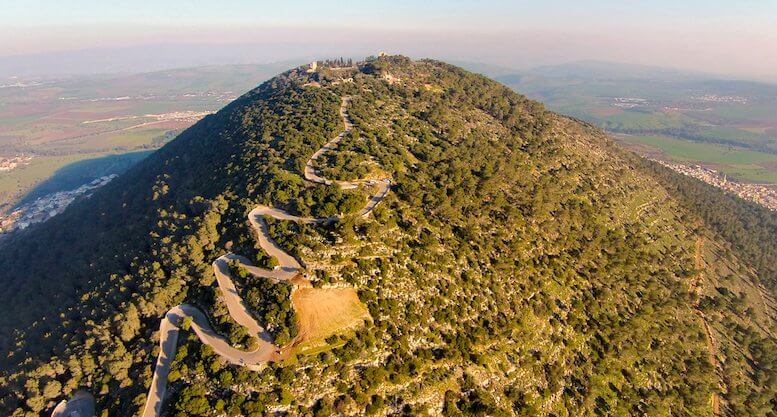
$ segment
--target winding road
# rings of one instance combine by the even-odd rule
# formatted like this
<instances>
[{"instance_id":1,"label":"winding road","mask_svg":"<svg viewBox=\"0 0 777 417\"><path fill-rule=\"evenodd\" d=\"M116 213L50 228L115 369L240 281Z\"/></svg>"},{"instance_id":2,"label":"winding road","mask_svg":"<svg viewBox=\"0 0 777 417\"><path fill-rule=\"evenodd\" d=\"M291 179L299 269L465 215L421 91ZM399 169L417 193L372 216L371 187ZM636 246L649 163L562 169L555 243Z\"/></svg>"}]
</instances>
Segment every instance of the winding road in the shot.
<instances>
[{"instance_id":1,"label":"winding road","mask_svg":"<svg viewBox=\"0 0 777 417\"><path fill-rule=\"evenodd\" d=\"M291 351L274 345L271 335L254 319L245 303L238 294L229 272L228 264L229 260L237 260L253 275L279 281L293 281L309 285L308 280L298 279L303 268L299 261L281 248L271 237L264 216L269 216L276 219L308 224L329 222L338 218L317 218L296 216L280 209L259 205L249 213L248 219L256 233L259 245L268 255L277 258L279 265L271 270L253 266L246 258L230 253L217 258L212 265L220 291L227 305L229 313L236 322L247 329L249 333L258 337L259 344L253 351L244 351L231 346L228 340L215 332L209 323L206 315L196 307L186 304L181 304L169 310L160 324L160 351L143 413L144 417L159 417L166 392L168 375L175 355L180 325L186 317L191 319L191 328L202 342L212 347L214 351L229 363L256 369L263 363L284 358ZM377 180L337 181L320 177L313 167L314 162L325 153L335 148L342 138L354 127L346 109L350 103L350 97L341 97L340 114L345 128L341 133L314 153L306 165L304 172L305 179L311 182L329 185L335 184L343 189L351 189L366 185L377 189L357 215L365 217L387 196L391 186L390 179Z\"/></svg>"},{"instance_id":2,"label":"winding road","mask_svg":"<svg viewBox=\"0 0 777 417\"><path fill-rule=\"evenodd\" d=\"M55 408L52 413L52 417L92 417L95 413L95 404L93 396L89 393L85 391L80 390L75 392L70 400L62 400Z\"/></svg>"},{"instance_id":3,"label":"winding road","mask_svg":"<svg viewBox=\"0 0 777 417\"><path fill-rule=\"evenodd\" d=\"M215 260L212 265L216 280L231 317L258 339L258 345L253 351L244 351L231 346L228 340L214 330L204 312L192 305L182 304L171 308L160 322L160 349L142 417L159 417L166 392L169 372L175 356L180 328L185 319L190 319L190 327L203 343L213 348L214 352L231 364L257 369L266 362L282 359L292 350L275 345L269 332L258 323L237 291L229 271L228 261L237 260L253 275L279 281L289 281L299 287L310 286L310 282L301 275L303 268L299 261L280 247L271 237L264 216L269 216L275 219L307 224L319 224L337 220L339 216L324 218L302 217L294 215L280 209L259 205L248 214L248 219L256 233L256 237L260 246L268 255L277 258L279 265L271 270L253 266L247 258L229 252ZM336 185L343 189L353 189L365 185L374 187L376 191L357 215L365 217L387 196L391 186L391 179L375 180L337 181L321 177L314 168L314 162L325 153L336 148L341 139L354 128L346 109L350 103L350 97L341 97L340 115L345 129L312 155L305 167L304 178L310 182L328 185ZM96 402L90 393L78 390L69 401L61 401L52 412L52 417L93 417Z\"/></svg>"}]
</instances>

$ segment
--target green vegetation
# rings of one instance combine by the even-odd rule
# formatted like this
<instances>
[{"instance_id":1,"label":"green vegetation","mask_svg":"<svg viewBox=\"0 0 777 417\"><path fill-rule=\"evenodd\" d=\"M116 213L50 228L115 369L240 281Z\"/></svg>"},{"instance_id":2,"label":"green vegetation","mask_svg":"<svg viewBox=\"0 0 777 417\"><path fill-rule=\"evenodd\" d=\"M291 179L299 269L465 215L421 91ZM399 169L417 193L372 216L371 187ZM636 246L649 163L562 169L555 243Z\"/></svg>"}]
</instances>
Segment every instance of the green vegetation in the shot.
<instances>
[{"instance_id":1,"label":"green vegetation","mask_svg":"<svg viewBox=\"0 0 777 417\"><path fill-rule=\"evenodd\" d=\"M9 88L0 90L0 158L22 154L35 156L30 166L5 173L0 173L0 213L29 196L38 183L50 181L59 169L78 169L78 161L107 158L120 154L128 154L126 161L136 161L133 156L146 155L142 150L157 149L195 121L170 117L162 123L156 118L147 115L160 115L183 111L206 112L217 110L234 97L234 92L246 90L291 65L287 62L267 65L239 65L180 69L141 74L108 77L104 75L84 76L49 81L41 85L24 88ZM115 166L107 174L124 172L125 167ZM96 174L70 188L75 188L100 176Z\"/></svg>"},{"instance_id":2,"label":"green vegetation","mask_svg":"<svg viewBox=\"0 0 777 417\"><path fill-rule=\"evenodd\" d=\"M735 199L705 192L617 148L599 130L546 111L543 106L485 78L439 62L387 56L349 66L336 60L311 75L302 68L277 76L191 128L86 200L1 247L0 348L9 354L1 360L0 409L12 415L45 415L55 401L81 385L96 394L98 408L112 417L137 415L150 380L158 319L172 306L184 301L207 307L217 329L239 343L220 309L210 263L229 248L258 260L267 256L256 249L245 214L259 203L319 216L348 211L364 195L304 184L300 175L309 156L343 129L338 114L341 96L353 97L349 112L362 139L346 141L339 163L363 156L393 179L392 191L367 220L346 215L342 221L313 225L267 220L270 233L279 244L304 262L316 285L346 283L356 287L374 322L347 335L327 338L330 347L255 371L225 364L193 336L182 333L164 413L177 416L262 415L277 409L288 415L383 415L710 416L712 395L721 395L732 414L772 417L777 389L773 324L741 288L761 288L774 298L774 216ZM256 316L280 329L293 327L286 287L252 278L239 269L234 272ZM693 291L700 278L696 243L700 236L712 239L729 268L704 273L704 292ZM717 330L735 336L721 345L726 365L722 379L715 370L700 310ZM760 328L736 316L751 311ZM710 208L723 198L723 209Z\"/></svg>"},{"instance_id":3,"label":"green vegetation","mask_svg":"<svg viewBox=\"0 0 777 417\"><path fill-rule=\"evenodd\" d=\"M663 72L655 70L635 70L607 64L592 70L585 64L544 68L529 74L504 75L498 78L517 90L546 103L550 109L590 122L611 132L646 138L662 138L659 143L650 146L665 152L665 157L689 159L707 164L744 180L777 183L777 163L761 164L762 160L777 154L777 89L774 85L743 81L709 80L702 75ZM721 161L729 152L739 154L739 162L730 164ZM693 151L692 157L684 157L672 152L677 146ZM633 146L636 152L656 156L641 146ZM627 145L634 142L625 137Z\"/></svg>"},{"instance_id":4,"label":"green vegetation","mask_svg":"<svg viewBox=\"0 0 777 417\"><path fill-rule=\"evenodd\" d=\"M298 320L291 302L291 295L292 285L286 282L273 282L267 278L254 277L238 261L230 261L229 266L231 275L237 279L242 298L247 304L250 310L258 320L270 333L273 337L276 345L283 346L290 342L298 333Z\"/></svg>"},{"instance_id":5,"label":"green vegetation","mask_svg":"<svg viewBox=\"0 0 777 417\"><path fill-rule=\"evenodd\" d=\"M777 215L753 203L744 201L730 194L697 180L675 173L652 162L641 161L653 174L687 211L697 214L705 224L717 235L723 238L736 249L736 255L743 258L747 263L758 271L758 282L773 291L777 286Z\"/></svg>"},{"instance_id":6,"label":"green vegetation","mask_svg":"<svg viewBox=\"0 0 777 417\"><path fill-rule=\"evenodd\" d=\"M777 398L777 353L774 329L773 305L766 301L773 297L777 286L777 216L762 207L742 200L704 183L673 172L657 164L647 161L635 162L646 166L686 211L695 213L705 226L701 232L730 245L735 256L746 261L753 271L739 263L732 255L715 246L707 257L710 267L700 272L707 275L709 289L697 301L705 316L718 318L712 325L720 335L718 339L724 359L722 364L723 380L728 387L724 397L733 415L773 415Z\"/></svg>"},{"instance_id":7,"label":"green vegetation","mask_svg":"<svg viewBox=\"0 0 777 417\"><path fill-rule=\"evenodd\" d=\"M740 179L754 182L777 183L777 173L769 168L777 163L777 155L755 151L741 149L710 143L694 142L663 136L622 135L617 138L624 142L643 145L660 150L668 159L685 162L713 164L719 171Z\"/></svg>"},{"instance_id":8,"label":"green vegetation","mask_svg":"<svg viewBox=\"0 0 777 417\"><path fill-rule=\"evenodd\" d=\"M372 162L368 155L369 150L365 142L359 137L359 133L355 131L351 131L351 133L343 138L338 145L336 151L331 151L324 154L324 156L317 161L317 167L322 173L322 177L345 181L352 181L358 179L369 178L371 173L373 173L376 167Z\"/></svg>"},{"instance_id":9,"label":"green vegetation","mask_svg":"<svg viewBox=\"0 0 777 417\"><path fill-rule=\"evenodd\" d=\"M630 111L621 111L611 116L604 118L603 123L603 127L607 130L617 132L649 132L683 128L691 122L688 118L676 113L669 113L669 114L658 112L628 110Z\"/></svg>"},{"instance_id":10,"label":"green vegetation","mask_svg":"<svg viewBox=\"0 0 777 417\"><path fill-rule=\"evenodd\" d=\"M39 157L31 160L29 165L22 166L12 171L0 173L0 207L4 208L9 207L18 202L25 192L32 190L38 183L47 178L51 178L57 171L77 162L98 156L86 154L84 155L53 156Z\"/></svg>"},{"instance_id":11,"label":"green vegetation","mask_svg":"<svg viewBox=\"0 0 777 417\"><path fill-rule=\"evenodd\" d=\"M115 173L122 173L139 161L149 155L152 151L139 151L120 154L115 154L85 159L70 163L58 169L45 180L37 184L20 200L20 204L32 201L44 195L60 191L74 189L93 180L94 178ZM8 175L13 177L17 171L13 171ZM42 175L30 175L32 177Z\"/></svg>"}]
</instances>

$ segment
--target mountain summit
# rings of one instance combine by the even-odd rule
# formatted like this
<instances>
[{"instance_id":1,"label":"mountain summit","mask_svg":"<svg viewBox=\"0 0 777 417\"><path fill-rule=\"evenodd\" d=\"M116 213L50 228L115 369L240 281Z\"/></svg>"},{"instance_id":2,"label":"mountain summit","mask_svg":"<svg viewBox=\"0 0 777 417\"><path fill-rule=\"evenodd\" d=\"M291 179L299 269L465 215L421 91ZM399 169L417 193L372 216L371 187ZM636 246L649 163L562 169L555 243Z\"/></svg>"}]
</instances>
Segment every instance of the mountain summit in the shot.
<instances>
[{"instance_id":1,"label":"mountain summit","mask_svg":"<svg viewBox=\"0 0 777 417\"><path fill-rule=\"evenodd\" d=\"M3 350L0 409L13 416L66 414L67 407L95 407L99 416L333 415L553 415L773 415L777 378L775 303L777 224L774 215L624 152L593 127L559 115L489 79L437 61L382 56L355 63L344 60L322 61L282 73L200 122L86 200L75 203L62 214L0 246L0 346Z\"/></svg>"}]
</instances>

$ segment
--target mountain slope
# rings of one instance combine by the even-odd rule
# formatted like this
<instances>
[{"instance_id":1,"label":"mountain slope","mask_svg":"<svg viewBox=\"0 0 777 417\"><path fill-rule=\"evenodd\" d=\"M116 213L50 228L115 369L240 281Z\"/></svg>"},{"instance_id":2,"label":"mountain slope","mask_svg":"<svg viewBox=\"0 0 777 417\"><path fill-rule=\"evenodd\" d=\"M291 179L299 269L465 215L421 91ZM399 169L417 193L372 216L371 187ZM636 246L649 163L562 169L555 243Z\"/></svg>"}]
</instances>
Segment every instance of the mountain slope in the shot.
<instances>
[{"instance_id":1,"label":"mountain slope","mask_svg":"<svg viewBox=\"0 0 777 417\"><path fill-rule=\"evenodd\" d=\"M705 215L697 215L679 191L691 187L613 146L597 129L557 115L492 81L439 62L385 56L350 67L328 62L312 73L300 68L276 77L196 125L93 196L5 246L0 253L3 286L0 313L0 343L9 356L3 361L2 408L19 413L44 413L79 386L95 395L98 409L117 416L138 414L152 377L159 321L167 310L184 301L205 311L214 327L236 345L250 346L250 338L230 316L214 283L211 262L228 250L269 264L245 216L259 204L306 216L324 217L349 211L353 197L336 187L310 184L303 179L307 160L342 130L339 113L343 97L351 97L348 111L354 127L316 169L343 180L393 178L394 186L369 219L351 215L323 225L265 219L273 240L303 263L314 285L355 286L373 321L368 326L328 338L326 345L257 370L228 365L190 333L180 338L163 410L164 415L263 415L266 411L294 415L428 414L435 415L712 415L715 410L745 415L768 415L775 393L773 283L763 274L774 254L752 248L743 251ZM717 243L707 263L724 256L729 266L718 271L700 271L705 265L701 238ZM719 342L724 331L706 329L726 322L747 338ZM763 306L742 321L736 311L757 303ZM726 364L720 364L710 344L725 346ZM738 295L754 288L764 290L761 301Z\"/></svg>"}]
</instances>

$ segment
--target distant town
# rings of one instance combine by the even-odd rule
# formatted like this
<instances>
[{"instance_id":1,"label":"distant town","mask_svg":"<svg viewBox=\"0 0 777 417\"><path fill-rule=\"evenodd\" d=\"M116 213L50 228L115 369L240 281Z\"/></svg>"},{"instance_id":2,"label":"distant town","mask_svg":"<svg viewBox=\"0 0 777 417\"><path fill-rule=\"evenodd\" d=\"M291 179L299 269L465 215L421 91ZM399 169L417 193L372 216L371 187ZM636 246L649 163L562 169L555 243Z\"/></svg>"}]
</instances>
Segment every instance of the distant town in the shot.
<instances>
[{"instance_id":1,"label":"distant town","mask_svg":"<svg viewBox=\"0 0 777 417\"><path fill-rule=\"evenodd\" d=\"M32 82L15 81L13 82L0 84L0 89L5 88L24 88L38 86L42 85L42 83L34 81Z\"/></svg>"},{"instance_id":2,"label":"distant town","mask_svg":"<svg viewBox=\"0 0 777 417\"><path fill-rule=\"evenodd\" d=\"M615 97L612 104L613 106L626 109L630 109L634 108L648 104L647 100L642 98L628 97Z\"/></svg>"},{"instance_id":3,"label":"distant town","mask_svg":"<svg viewBox=\"0 0 777 417\"><path fill-rule=\"evenodd\" d=\"M748 103L748 99L744 97L736 96L730 96L711 94L708 94L696 97L692 97L692 99L699 101L721 103L733 103L746 104Z\"/></svg>"},{"instance_id":4,"label":"distant town","mask_svg":"<svg viewBox=\"0 0 777 417\"><path fill-rule=\"evenodd\" d=\"M754 202L773 211L777 211L777 190L765 185L734 182L728 180L727 176L714 170L697 165L689 165L652 159L650 159L677 172L687 176L693 177L714 186L725 190L735 194L741 198Z\"/></svg>"},{"instance_id":5,"label":"distant town","mask_svg":"<svg viewBox=\"0 0 777 417\"><path fill-rule=\"evenodd\" d=\"M145 101L162 99L167 100L172 100L198 98L202 98L215 99L220 102L231 102L239 96L233 91L225 91L221 92L217 91L198 91L196 92L189 92L178 94L170 94L160 95L148 93L134 96L127 96L99 97L85 98L74 96L60 96L57 100L66 101L96 102L117 101Z\"/></svg>"},{"instance_id":6,"label":"distant town","mask_svg":"<svg viewBox=\"0 0 777 417\"><path fill-rule=\"evenodd\" d=\"M657 103L667 103L663 107L664 110L675 111L709 111L713 109L709 107L709 103L748 104L748 99L740 96L727 96L711 94L690 97L690 102L685 102L681 105L674 101L666 102L666 99ZM636 97L613 97L610 104L614 107L625 109L632 109L657 104L644 98Z\"/></svg>"},{"instance_id":7,"label":"distant town","mask_svg":"<svg viewBox=\"0 0 777 417\"><path fill-rule=\"evenodd\" d=\"M88 120L81 122L83 124L89 124L109 122L125 120L130 120L148 118L155 119L155 122L147 122L125 128L122 130L127 130L142 126L163 122L172 121L194 123L213 112L180 111L179 111L160 114L150 114L130 116L121 116L102 119Z\"/></svg>"},{"instance_id":8,"label":"distant town","mask_svg":"<svg viewBox=\"0 0 777 417\"><path fill-rule=\"evenodd\" d=\"M8 158L0 158L0 172L6 172L11 171L16 168L20 166L29 164L33 157L30 156L21 155Z\"/></svg>"},{"instance_id":9,"label":"distant town","mask_svg":"<svg viewBox=\"0 0 777 417\"><path fill-rule=\"evenodd\" d=\"M79 197L105 185L118 176L115 173L107 176L103 176L72 190L53 193L37 199L35 201L21 206L9 214L4 216L0 216L0 236L10 233L17 230L23 230L33 224L45 221L63 212L66 208L69 205ZM87 199L91 194L86 195Z\"/></svg>"}]
</instances>

